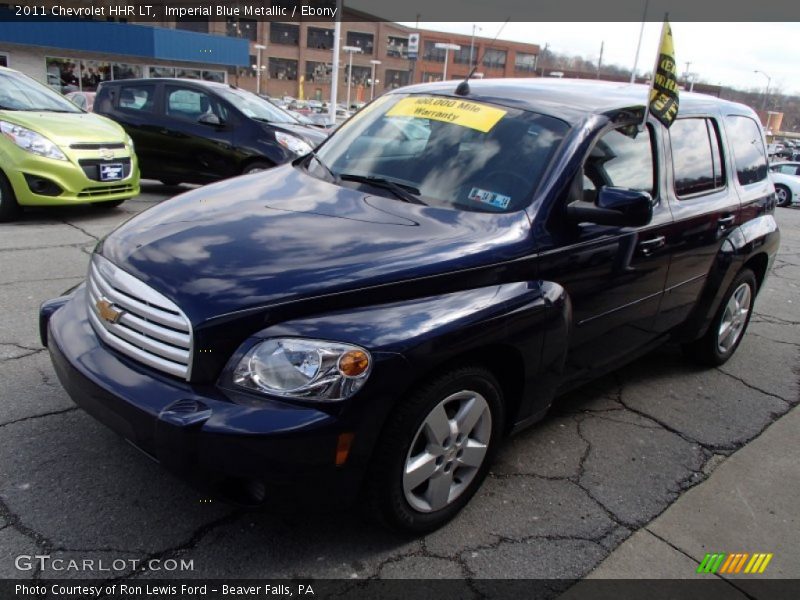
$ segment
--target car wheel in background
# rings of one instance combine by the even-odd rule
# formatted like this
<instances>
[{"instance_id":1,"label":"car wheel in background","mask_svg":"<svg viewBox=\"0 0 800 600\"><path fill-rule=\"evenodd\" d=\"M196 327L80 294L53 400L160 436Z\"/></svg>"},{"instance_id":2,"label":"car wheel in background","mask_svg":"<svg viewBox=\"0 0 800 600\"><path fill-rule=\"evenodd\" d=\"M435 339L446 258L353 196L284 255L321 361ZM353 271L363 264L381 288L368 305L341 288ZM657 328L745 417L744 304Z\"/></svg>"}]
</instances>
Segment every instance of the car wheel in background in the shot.
<instances>
[{"instance_id":1,"label":"car wheel in background","mask_svg":"<svg viewBox=\"0 0 800 600\"><path fill-rule=\"evenodd\" d=\"M273 165L269 163L262 161L256 161L250 163L243 168L242 174L246 175L266 170L272 167Z\"/></svg>"},{"instance_id":2,"label":"car wheel in background","mask_svg":"<svg viewBox=\"0 0 800 600\"><path fill-rule=\"evenodd\" d=\"M165 186L171 187L175 187L181 184L181 182L177 180L171 179L161 179L160 182Z\"/></svg>"},{"instance_id":3,"label":"car wheel in background","mask_svg":"<svg viewBox=\"0 0 800 600\"><path fill-rule=\"evenodd\" d=\"M21 209L16 199L13 189L4 174L0 171L0 222L4 222L14 220L19 214Z\"/></svg>"},{"instance_id":4,"label":"car wheel in background","mask_svg":"<svg viewBox=\"0 0 800 600\"><path fill-rule=\"evenodd\" d=\"M367 481L366 496L371 515L380 522L395 529L418 533L434 530L453 518L470 500L486 476L503 431L504 412L501 388L492 374L480 366L468 366L449 371L429 381L402 403L388 420L374 455Z\"/></svg>"},{"instance_id":5,"label":"car wheel in background","mask_svg":"<svg viewBox=\"0 0 800 600\"><path fill-rule=\"evenodd\" d=\"M745 333L751 317L757 286L755 275L750 269L742 269L728 289L714 318L705 335L696 341L683 345L684 352L690 359L701 364L711 366L718 366L724 364L735 352Z\"/></svg>"},{"instance_id":6,"label":"car wheel in background","mask_svg":"<svg viewBox=\"0 0 800 600\"><path fill-rule=\"evenodd\" d=\"M786 207L791 205L791 192L787 186L780 184L776 184L775 187L776 190L777 206L782 207Z\"/></svg>"},{"instance_id":7,"label":"car wheel in background","mask_svg":"<svg viewBox=\"0 0 800 600\"><path fill-rule=\"evenodd\" d=\"M92 207L103 209L109 209L117 207L121 205L126 199L120 199L116 200L92 203Z\"/></svg>"}]
</instances>

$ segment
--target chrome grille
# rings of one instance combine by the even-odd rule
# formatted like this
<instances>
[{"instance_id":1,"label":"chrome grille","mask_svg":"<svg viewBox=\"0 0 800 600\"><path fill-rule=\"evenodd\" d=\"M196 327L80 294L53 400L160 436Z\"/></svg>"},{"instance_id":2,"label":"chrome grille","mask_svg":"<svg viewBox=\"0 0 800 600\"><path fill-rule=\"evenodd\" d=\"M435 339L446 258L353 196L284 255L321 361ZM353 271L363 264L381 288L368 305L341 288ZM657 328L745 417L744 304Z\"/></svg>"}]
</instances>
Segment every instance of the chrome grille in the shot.
<instances>
[{"instance_id":1,"label":"chrome grille","mask_svg":"<svg viewBox=\"0 0 800 600\"><path fill-rule=\"evenodd\" d=\"M136 278L120 269L104 258L95 255L90 264L87 285L88 314L94 330L105 343L125 355L144 364L169 374L185 379L189 379L192 356L192 332L190 322L177 305ZM105 317L101 316L101 304L111 311Z\"/></svg>"}]
</instances>

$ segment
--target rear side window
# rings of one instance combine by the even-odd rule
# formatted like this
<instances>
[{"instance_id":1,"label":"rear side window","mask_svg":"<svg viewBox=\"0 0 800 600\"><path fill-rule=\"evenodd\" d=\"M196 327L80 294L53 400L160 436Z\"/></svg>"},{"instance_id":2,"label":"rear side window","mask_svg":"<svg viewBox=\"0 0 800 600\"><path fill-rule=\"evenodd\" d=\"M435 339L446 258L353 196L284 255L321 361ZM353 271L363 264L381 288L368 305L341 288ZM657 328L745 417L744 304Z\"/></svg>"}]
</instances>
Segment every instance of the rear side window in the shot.
<instances>
[{"instance_id":1,"label":"rear side window","mask_svg":"<svg viewBox=\"0 0 800 600\"><path fill-rule=\"evenodd\" d=\"M770 169L774 172L791 175L797 175L800 170L799 166L791 165L775 165Z\"/></svg>"},{"instance_id":2,"label":"rear side window","mask_svg":"<svg viewBox=\"0 0 800 600\"><path fill-rule=\"evenodd\" d=\"M721 155L718 132L714 119L702 118L677 119L670 129L675 194L680 198L714 191L725 186L724 162Z\"/></svg>"},{"instance_id":3,"label":"rear side window","mask_svg":"<svg viewBox=\"0 0 800 600\"><path fill-rule=\"evenodd\" d=\"M767 176L767 160L761 130L755 121L747 116L729 115L726 119L726 128L730 145L734 156L738 180L740 184L745 185L754 183L764 180Z\"/></svg>"},{"instance_id":4,"label":"rear side window","mask_svg":"<svg viewBox=\"0 0 800 600\"><path fill-rule=\"evenodd\" d=\"M137 112L153 112L154 108L155 89L155 85L142 84L144 85L130 85L120 86L119 93L119 101L118 106L120 109Z\"/></svg>"}]
</instances>

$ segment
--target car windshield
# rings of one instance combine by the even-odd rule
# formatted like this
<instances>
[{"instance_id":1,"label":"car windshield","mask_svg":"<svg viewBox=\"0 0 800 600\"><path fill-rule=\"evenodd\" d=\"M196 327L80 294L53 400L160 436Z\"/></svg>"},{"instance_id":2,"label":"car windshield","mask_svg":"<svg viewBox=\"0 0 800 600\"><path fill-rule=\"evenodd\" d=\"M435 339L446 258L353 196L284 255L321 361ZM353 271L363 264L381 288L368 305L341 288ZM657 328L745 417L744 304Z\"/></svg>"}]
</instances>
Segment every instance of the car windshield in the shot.
<instances>
[{"instance_id":1,"label":"car windshield","mask_svg":"<svg viewBox=\"0 0 800 600\"><path fill-rule=\"evenodd\" d=\"M556 118L524 110L459 98L416 95L391 94L382 97L360 111L336 132L306 163L309 173L330 180L332 176L342 185L370 186L383 195L408 200L408 193L415 195L420 203L464 210L490 212L509 212L522 209L530 202L534 190L568 128L566 123ZM399 193L398 186L406 193Z\"/></svg>"},{"instance_id":2,"label":"car windshield","mask_svg":"<svg viewBox=\"0 0 800 600\"><path fill-rule=\"evenodd\" d=\"M0 71L0 109L23 111L45 111L78 113L83 112L70 101L43 85L21 74L5 71Z\"/></svg>"},{"instance_id":3,"label":"car windshield","mask_svg":"<svg viewBox=\"0 0 800 600\"><path fill-rule=\"evenodd\" d=\"M229 88L218 89L218 93L240 111L250 118L276 123L297 123L297 120L289 114L265 100L245 90Z\"/></svg>"}]
</instances>

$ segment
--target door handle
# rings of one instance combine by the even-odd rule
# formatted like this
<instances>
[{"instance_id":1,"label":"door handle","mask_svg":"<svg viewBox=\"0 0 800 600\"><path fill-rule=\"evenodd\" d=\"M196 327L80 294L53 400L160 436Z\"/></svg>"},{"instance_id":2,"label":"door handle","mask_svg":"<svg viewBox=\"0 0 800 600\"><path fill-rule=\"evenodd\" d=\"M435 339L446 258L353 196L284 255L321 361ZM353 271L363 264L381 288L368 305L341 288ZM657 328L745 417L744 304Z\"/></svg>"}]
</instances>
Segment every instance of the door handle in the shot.
<instances>
[{"instance_id":1,"label":"door handle","mask_svg":"<svg viewBox=\"0 0 800 600\"><path fill-rule=\"evenodd\" d=\"M735 220L735 215L729 215L729 216L718 219L718 224L720 228L726 228L734 224Z\"/></svg>"},{"instance_id":2,"label":"door handle","mask_svg":"<svg viewBox=\"0 0 800 600\"><path fill-rule=\"evenodd\" d=\"M666 242L665 236L659 236L654 238L640 242L638 245L639 249L643 254L647 255L651 254L655 250L665 246Z\"/></svg>"}]
</instances>

